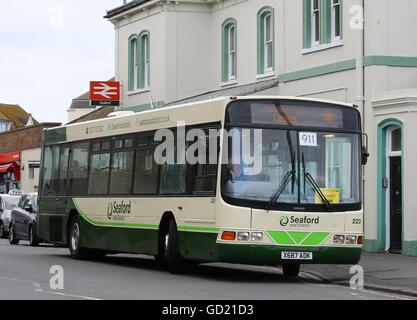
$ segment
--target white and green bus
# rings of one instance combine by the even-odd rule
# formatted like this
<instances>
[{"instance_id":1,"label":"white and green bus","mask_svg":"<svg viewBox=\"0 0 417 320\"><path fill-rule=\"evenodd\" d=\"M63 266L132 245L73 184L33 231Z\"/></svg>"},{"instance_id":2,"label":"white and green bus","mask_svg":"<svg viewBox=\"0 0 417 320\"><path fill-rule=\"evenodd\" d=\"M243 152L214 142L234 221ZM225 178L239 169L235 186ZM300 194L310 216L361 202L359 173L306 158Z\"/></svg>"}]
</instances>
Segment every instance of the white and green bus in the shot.
<instances>
[{"instance_id":1,"label":"white and green bus","mask_svg":"<svg viewBox=\"0 0 417 320\"><path fill-rule=\"evenodd\" d=\"M367 153L363 144L360 114L355 106L327 101L284 97L229 97L136 113L127 113L104 119L45 130L39 193L39 235L45 240L57 245L68 246L74 259L85 259L110 254L125 253L149 255L166 264L173 273L179 272L190 263L218 262L272 266L283 266L284 274L291 277L298 275L301 264L355 264L360 260L363 240L362 165L366 163ZM159 158L168 158L168 148L158 157L157 153L169 137L161 138L161 130L172 132L176 161L189 151L193 141L202 141L208 150L190 150L193 155L204 152L206 161L161 163ZM257 152L259 160L257 171L244 160ZM192 130L200 132L198 137L184 140ZM238 148L245 138L249 146ZM256 139L256 133L261 133L261 139Z\"/></svg>"}]
</instances>

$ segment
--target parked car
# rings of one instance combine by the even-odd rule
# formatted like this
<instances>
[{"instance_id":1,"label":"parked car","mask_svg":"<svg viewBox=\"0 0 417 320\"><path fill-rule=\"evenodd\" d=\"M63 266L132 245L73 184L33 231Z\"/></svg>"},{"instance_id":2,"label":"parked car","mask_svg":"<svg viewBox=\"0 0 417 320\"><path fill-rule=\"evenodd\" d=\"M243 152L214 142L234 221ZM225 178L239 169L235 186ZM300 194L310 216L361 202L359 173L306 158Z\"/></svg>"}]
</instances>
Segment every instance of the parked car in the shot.
<instances>
[{"instance_id":1,"label":"parked car","mask_svg":"<svg viewBox=\"0 0 417 320\"><path fill-rule=\"evenodd\" d=\"M18 205L20 197L22 196L18 195L6 195L0 194L0 238L6 238L8 237L9 229L11 218L11 211Z\"/></svg>"},{"instance_id":2,"label":"parked car","mask_svg":"<svg viewBox=\"0 0 417 320\"><path fill-rule=\"evenodd\" d=\"M31 246L38 246L42 241L38 235L37 230L37 193L31 193L21 196L18 206L12 210L11 215L11 221L9 235L9 241L11 245L17 245L20 240L28 240Z\"/></svg>"}]
</instances>

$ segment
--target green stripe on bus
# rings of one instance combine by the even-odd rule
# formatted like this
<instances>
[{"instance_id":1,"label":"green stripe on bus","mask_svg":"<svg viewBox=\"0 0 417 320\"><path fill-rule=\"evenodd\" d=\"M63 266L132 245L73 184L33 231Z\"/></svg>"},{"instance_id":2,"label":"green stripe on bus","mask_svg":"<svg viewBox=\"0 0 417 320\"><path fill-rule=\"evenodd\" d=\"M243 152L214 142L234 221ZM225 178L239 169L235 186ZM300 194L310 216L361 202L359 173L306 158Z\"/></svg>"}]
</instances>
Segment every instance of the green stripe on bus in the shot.
<instances>
[{"instance_id":1,"label":"green stripe on bus","mask_svg":"<svg viewBox=\"0 0 417 320\"><path fill-rule=\"evenodd\" d=\"M330 235L330 233L322 232L308 233L310 232L296 232L274 231L267 232L273 240L279 245L292 245L315 246L321 245Z\"/></svg>"},{"instance_id":2,"label":"green stripe on bus","mask_svg":"<svg viewBox=\"0 0 417 320\"><path fill-rule=\"evenodd\" d=\"M114 227L130 228L145 229L151 229L158 230L159 226L157 225L145 224L135 224L119 222L114 222L96 221L87 216L81 209L77 204L76 201L73 201L74 205L81 216L83 218L89 223L95 225L93 226Z\"/></svg>"},{"instance_id":3,"label":"green stripe on bus","mask_svg":"<svg viewBox=\"0 0 417 320\"><path fill-rule=\"evenodd\" d=\"M285 232L274 231L270 231L269 234L274 241L278 244L287 245L292 245L296 244L294 242L289 235Z\"/></svg>"},{"instance_id":4,"label":"green stripe on bus","mask_svg":"<svg viewBox=\"0 0 417 320\"><path fill-rule=\"evenodd\" d=\"M327 233L323 232L321 233L312 233L308 238L304 240L302 244L308 246L314 246L322 244L330 235L330 233Z\"/></svg>"},{"instance_id":5,"label":"green stripe on bus","mask_svg":"<svg viewBox=\"0 0 417 320\"><path fill-rule=\"evenodd\" d=\"M120 222L102 221L96 221L92 219L84 213L74 200L74 205L77 210L84 219L91 224L95 226L112 227L132 228L141 229L149 229L158 230L160 225L142 224L133 224ZM194 227L180 226L178 228L179 231L191 231L202 232L217 233L221 230L217 228Z\"/></svg>"},{"instance_id":6,"label":"green stripe on bus","mask_svg":"<svg viewBox=\"0 0 417 320\"><path fill-rule=\"evenodd\" d=\"M297 244L299 244L309 236L311 234L308 232L290 232L289 235L295 242Z\"/></svg>"}]
</instances>

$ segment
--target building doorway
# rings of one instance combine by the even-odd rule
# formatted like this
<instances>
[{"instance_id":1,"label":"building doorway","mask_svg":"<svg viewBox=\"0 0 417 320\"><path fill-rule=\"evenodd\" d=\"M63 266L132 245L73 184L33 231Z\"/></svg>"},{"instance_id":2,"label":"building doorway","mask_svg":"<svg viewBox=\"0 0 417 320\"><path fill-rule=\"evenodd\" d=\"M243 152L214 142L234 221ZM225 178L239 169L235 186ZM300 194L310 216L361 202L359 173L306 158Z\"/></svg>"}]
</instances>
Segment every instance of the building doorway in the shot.
<instances>
[{"instance_id":1,"label":"building doorway","mask_svg":"<svg viewBox=\"0 0 417 320\"><path fill-rule=\"evenodd\" d=\"M386 197L387 201L386 210L386 241L387 251L394 253L402 253L403 213L403 182L402 153L402 128L395 126L393 126L387 129L387 169L388 185L386 190L387 194Z\"/></svg>"}]
</instances>

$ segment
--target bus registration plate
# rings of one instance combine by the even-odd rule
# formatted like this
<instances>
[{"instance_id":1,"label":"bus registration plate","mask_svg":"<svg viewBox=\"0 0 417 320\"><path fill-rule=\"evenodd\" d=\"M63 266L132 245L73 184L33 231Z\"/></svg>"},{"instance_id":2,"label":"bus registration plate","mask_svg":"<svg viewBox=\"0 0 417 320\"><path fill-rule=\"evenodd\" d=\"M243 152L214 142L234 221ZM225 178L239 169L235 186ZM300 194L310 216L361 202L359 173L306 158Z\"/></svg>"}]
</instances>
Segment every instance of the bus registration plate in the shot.
<instances>
[{"instance_id":1,"label":"bus registration plate","mask_svg":"<svg viewBox=\"0 0 417 320\"><path fill-rule=\"evenodd\" d=\"M313 253L309 252L282 252L282 260L305 260L309 261L313 260Z\"/></svg>"}]
</instances>

